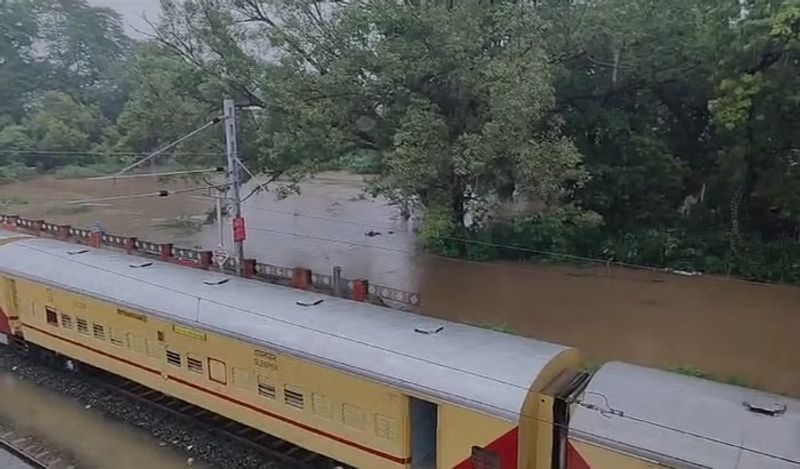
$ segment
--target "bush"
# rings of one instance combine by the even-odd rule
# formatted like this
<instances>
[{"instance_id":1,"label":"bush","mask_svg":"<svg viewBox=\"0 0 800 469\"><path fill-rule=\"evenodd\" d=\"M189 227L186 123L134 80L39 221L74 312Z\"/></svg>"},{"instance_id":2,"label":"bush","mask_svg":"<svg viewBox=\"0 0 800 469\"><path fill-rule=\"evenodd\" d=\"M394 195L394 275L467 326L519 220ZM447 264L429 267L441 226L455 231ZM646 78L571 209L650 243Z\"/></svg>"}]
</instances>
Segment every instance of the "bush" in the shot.
<instances>
[{"instance_id":1,"label":"bush","mask_svg":"<svg viewBox=\"0 0 800 469\"><path fill-rule=\"evenodd\" d=\"M8 165L0 166L0 183L7 183L26 179L34 176L37 172L36 168L26 166L20 163L15 162Z\"/></svg>"},{"instance_id":2,"label":"bush","mask_svg":"<svg viewBox=\"0 0 800 469\"><path fill-rule=\"evenodd\" d=\"M82 165L69 165L56 169L53 174L58 179L73 179L95 177L112 174L120 169L122 167L117 163L92 163L94 164Z\"/></svg>"},{"instance_id":3,"label":"bush","mask_svg":"<svg viewBox=\"0 0 800 469\"><path fill-rule=\"evenodd\" d=\"M498 248L501 257L522 258L536 257L543 260L565 260L565 257L558 254L589 256L595 255L600 238L602 218L594 212L581 210L573 206L566 206L549 213L533 215L512 220L511 224L497 225L492 228L492 238L496 244L518 247L522 249ZM541 253L525 252L524 248Z\"/></svg>"},{"instance_id":4,"label":"bush","mask_svg":"<svg viewBox=\"0 0 800 469\"><path fill-rule=\"evenodd\" d=\"M358 174L378 174L381 169L381 160L378 152L366 150L363 150L351 153L343 157L340 161L341 167L346 170Z\"/></svg>"}]
</instances>

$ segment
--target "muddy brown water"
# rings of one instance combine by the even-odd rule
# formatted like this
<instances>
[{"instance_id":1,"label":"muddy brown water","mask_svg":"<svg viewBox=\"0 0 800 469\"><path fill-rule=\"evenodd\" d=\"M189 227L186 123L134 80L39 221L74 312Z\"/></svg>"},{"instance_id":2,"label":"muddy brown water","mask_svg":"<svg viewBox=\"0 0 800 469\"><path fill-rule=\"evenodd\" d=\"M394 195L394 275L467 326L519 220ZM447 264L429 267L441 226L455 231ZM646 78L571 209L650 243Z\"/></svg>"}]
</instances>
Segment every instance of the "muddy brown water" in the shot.
<instances>
[{"instance_id":1,"label":"muddy brown water","mask_svg":"<svg viewBox=\"0 0 800 469\"><path fill-rule=\"evenodd\" d=\"M159 447L159 442L145 433L133 429L129 426L109 420L100 413L51 391L19 379L12 374L0 371L0 417L28 433L59 448L67 449L71 456L80 461L80 467L103 469L136 469L147 468L176 469L189 467L185 456L178 456L173 450ZM202 469L208 466L193 462L192 467Z\"/></svg>"},{"instance_id":2,"label":"muddy brown water","mask_svg":"<svg viewBox=\"0 0 800 469\"><path fill-rule=\"evenodd\" d=\"M247 255L272 264L307 267L327 273L335 264L343 267L346 276L368 278L371 282L421 292L424 314L470 323L503 325L518 334L577 347L590 360L622 360L656 367L693 366L723 378L734 377L756 387L800 397L800 288L763 285L710 276L688 277L667 273L599 266L581 267L505 262L482 263L458 261L425 255L416 249L413 221L405 221L383 201L361 196L361 177L328 172L302 185L302 193L279 201L273 192L256 195L247 201L243 210L248 224ZM199 186L191 182L162 184L146 180L103 182L44 178L0 187L0 200L10 204L1 211L86 226L98 220L114 233L213 249L219 243L217 227L208 225L185 230L165 222L177 216L202 218L214 202L201 192L170 197L105 201L82 213L64 213L64 200L150 192L164 187L187 188ZM224 228L226 246L230 246L230 228Z\"/></svg>"}]
</instances>

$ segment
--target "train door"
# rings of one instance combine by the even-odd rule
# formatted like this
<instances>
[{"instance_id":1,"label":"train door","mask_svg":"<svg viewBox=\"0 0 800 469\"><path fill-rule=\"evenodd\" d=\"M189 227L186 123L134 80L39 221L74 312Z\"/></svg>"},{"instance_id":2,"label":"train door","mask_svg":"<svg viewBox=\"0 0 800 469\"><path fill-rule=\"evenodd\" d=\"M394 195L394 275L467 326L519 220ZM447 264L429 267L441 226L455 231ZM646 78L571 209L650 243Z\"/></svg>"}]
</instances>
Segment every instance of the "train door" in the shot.
<instances>
[{"instance_id":1,"label":"train door","mask_svg":"<svg viewBox=\"0 0 800 469\"><path fill-rule=\"evenodd\" d=\"M435 469L437 457L437 440L438 406L429 402L411 397L410 402L411 444L411 469Z\"/></svg>"}]
</instances>

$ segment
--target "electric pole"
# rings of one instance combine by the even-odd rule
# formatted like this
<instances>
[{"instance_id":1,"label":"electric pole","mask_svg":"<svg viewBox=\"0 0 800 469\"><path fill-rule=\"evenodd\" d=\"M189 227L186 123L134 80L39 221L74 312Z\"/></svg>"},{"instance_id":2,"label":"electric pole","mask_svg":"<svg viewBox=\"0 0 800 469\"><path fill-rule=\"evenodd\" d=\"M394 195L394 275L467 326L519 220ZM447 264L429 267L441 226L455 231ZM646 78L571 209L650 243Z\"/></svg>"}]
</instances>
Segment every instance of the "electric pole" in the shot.
<instances>
[{"instance_id":1,"label":"electric pole","mask_svg":"<svg viewBox=\"0 0 800 469\"><path fill-rule=\"evenodd\" d=\"M236 273L240 276L243 274L245 229L244 220L241 215L240 184L238 161L238 132L236 118L236 111L233 99L225 99L223 104L224 106L224 115L226 139L226 148L229 190L231 191L231 198L233 209L233 234L235 249Z\"/></svg>"}]
</instances>

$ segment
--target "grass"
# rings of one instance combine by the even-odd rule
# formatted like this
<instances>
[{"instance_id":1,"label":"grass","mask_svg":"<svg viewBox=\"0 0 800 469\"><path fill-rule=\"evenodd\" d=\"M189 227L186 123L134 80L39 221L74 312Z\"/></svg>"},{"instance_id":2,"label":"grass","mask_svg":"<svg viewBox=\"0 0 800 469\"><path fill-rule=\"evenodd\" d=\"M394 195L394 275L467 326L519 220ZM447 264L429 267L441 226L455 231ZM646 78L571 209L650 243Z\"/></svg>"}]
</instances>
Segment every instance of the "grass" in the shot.
<instances>
[{"instance_id":1,"label":"grass","mask_svg":"<svg viewBox=\"0 0 800 469\"><path fill-rule=\"evenodd\" d=\"M744 387L751 387L742 377L734 376L721 377L700 369L692 365L680 365L673 367L667 369L669 371L687 376L695 377L709 380Z\"/></svg>"},{"instance_id":2,"label":"grass","mask_svg":"<svg viewBox=\"0 0 800 469\"><path fill-rule=\"evenodd\" d=\"M580 364L580 370L590 373L595 373L601 368L604 363L601 361L586 359Z\"/></svg>"},{"instance_id":3,"label":"grass","mask_svg":"<svg viewBox=\"0 0 800 469\"><path fill-rule=\"evenodd\" d=\"M14 196L9 197L4 199L0 199L0 205L6 206L17 205L27 205L28 201L27 200L20 197Z\"/></svg>"},{"instance_id":4,"label":"grass","mask_svg":"<svg viewBox=\"0 0 800 469\"><path fill-rule=\"evenodd\" d=\"M195 218L195 217L187 215L179 215L162 221L155 224L154 227L159 229L173 231L182 234L190 234L198 232L203 228L204 220Z\"/></svg>"},{"instance_id":5,"label":"grass","mask_svg":"<svg viewBox=\"0 0 800 469\"><path fill-rule=\"evenodd\" d=\"M75 214L86 213L90 211L91 207L87 205L80 205L76 204L74 205L58 205L51 207L47 209L46 213L54 215L71 215Z\"/></svg>"},{"instance_id":6,"label":"grass","mask_svg":"<svg viewBox=\"0 0 800 469\"><path fill-rule=\"evenodd\" d=\"M740 377L734 376L720 377L692 365L685 364L667 368L666 371L687 376L728 384L743 387L753 387L747 381ZM584 359L581 363L580 368L581 370L592 374L598 371L605 363L601 361L588 359Z\"/></svg>"},{"instance_id":7,"label":"grass","mask_svg":"<svg viewBox=\"0 0 800 469\"><path fill-rule=\"evenodd\" d=\"M502 323L485 323L477 325L480 327L498 332L506 333L511 334L513 333L513 329L510 325Z\"/></svg>"},{"instance_id":8,"label":"grass","mask_svg":"<svg viewBox=\"0 0 800 469\"><path fill-rule=\"evenodd\" d=\"M111 174L120 169L120 165L116 163L93 163L95 164L81 165L69 165L56 169L53 173L56 179L75 179L101 176Z\"/></svg>"},{"instance_id":9,"label":"grass","mask_svg":"<svg viewBox=\"0 0 800 469\"><path fill-rule=\"evenodd\" d=\"M0 166L0 183L9 183L27 179L33 177L37 171L35 167L27 167L20 163L12 163L4 166Z\"/></svg>"}]
</instances>

